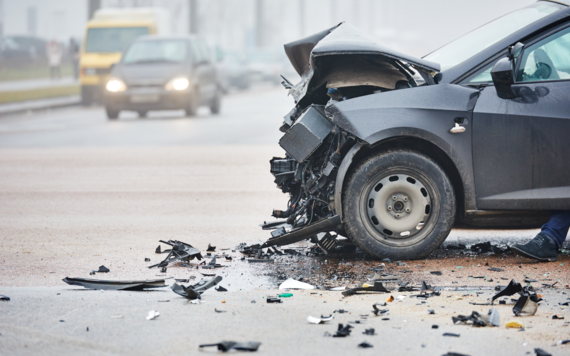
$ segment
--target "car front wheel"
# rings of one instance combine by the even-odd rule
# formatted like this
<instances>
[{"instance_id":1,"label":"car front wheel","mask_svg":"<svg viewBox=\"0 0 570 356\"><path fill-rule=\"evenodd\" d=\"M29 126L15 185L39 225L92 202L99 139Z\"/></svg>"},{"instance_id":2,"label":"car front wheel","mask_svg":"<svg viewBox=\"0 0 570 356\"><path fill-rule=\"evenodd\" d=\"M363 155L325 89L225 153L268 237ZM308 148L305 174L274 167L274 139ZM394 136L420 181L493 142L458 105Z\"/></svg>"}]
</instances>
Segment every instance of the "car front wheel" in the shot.
<instances>
[{"instance_id":1,"label":"car front wheel","mask_svg":"<svg viewBox=\"0 0 570 356\"><path fill-rule=\"evenodd\" d=\"M439 247L448 235L454 223L456 207L455 196L452 186L446 174L434 161L418 152L407 150L395 150L381 153L364 160L351 172L343 194L343 215L344 227L349 237L355 244L366 252L378 258L403 259L418 259L426 256Z\"/></svg>"},{"instance_id":2,"label":"car front wheel","mask_svg":"<svg viewBox=\"0 0 570 356\"><path fill-rule=\"evenodd\" d=\"M120 111L113 108L107 107L106 108L106 112L108 119L113 120L117 119L119 115Z\"/></svg>"}]
</instances>

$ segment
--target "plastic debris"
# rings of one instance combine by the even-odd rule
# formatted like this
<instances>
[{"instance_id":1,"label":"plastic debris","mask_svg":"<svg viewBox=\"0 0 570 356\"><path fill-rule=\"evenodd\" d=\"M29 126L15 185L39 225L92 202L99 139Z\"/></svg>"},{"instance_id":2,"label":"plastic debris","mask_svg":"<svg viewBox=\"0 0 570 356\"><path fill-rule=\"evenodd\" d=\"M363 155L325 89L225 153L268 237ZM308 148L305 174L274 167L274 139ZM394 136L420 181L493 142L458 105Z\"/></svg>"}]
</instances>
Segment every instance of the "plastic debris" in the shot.
<instances>
[{"instance_id":1,"label":"plastic debris","mask_svg":"<svg viewBox=\"0 0 570 356\"><path fill-rule=\"evenodd\" d=\"M215 312L218 313L224 313L228 311L221 310L217 310L219 309L215 308Z\"/></svg>"},{"instance_id":2,"label":"plastic debris","mask_svg":"<svg viewBox=\"0 0 570 356\"><path fill-rule=\"evenodd\" d=\"M453 316L452 320L454 324L458 322L465 323L471 322L473 326L482 327L487 326L489 323L493 326L499 326L500 320L498 311L494 308L488 311L488 315L484 316L480 315L477 311L473 311L471 315L467 316L459 315L457 317Z\"/></svg>"},{"instance_id":3,"label":"plastic debris","mask_svg":"<svg viewBox=\"0 0 570 356\"><path fill-rule=\"evenodd\" d=\"M253 352L258 350L258 349L261 344L260 342L242 342L240 343L232 341L224 341L214 344L207 344L199 345L199 348L210 347L217 347L218 351L226 352L232 350Z\"/></svg>"},{"instance_id":4,"label":"plastic debris","mask_svg":"<svg viewBox=\"0 0 570 356\"><path fill-rule=\"evenodd\" d=\"M10 301L10 298L4 295L0 295L0 301Z\"/></svg>"},{"instance_id":5,"label":"plastic debris","mask_svg":"<svg viewBox=\"0 0 570 356\"><path fill-rule=\"evenodd\" d=\"M229 291L225 288L221 286L219 286L215 288L216 291L221 292L225 292Z\"/></svg>"},{"instance_id":6,"label":"plastic debris","mask_svg":"<svg viewBox=\"0 0 570 356\"><path fill-rule=\"evenodd\" d=\"M278 297L281 298L288 298L293 296L293 294L291 293L282 293L284 294L279 294Z\"/></svg>"},{"instance_id":7,"label":"plastic debris","mask_svg":"<svg viewBox=\"0 0 570 356\"><path fill-rule=\"evenodd\" d=\"M335 287L327 289L330 291L342 291L346 290L346 287L344 286L340 287Z\"/></svg>"},{"instance_id":8,"label":"plastic debris","mask_svg":"<svg viewBox=\"0 0 570 356\"><path fill-rule=\"evenodd\" d=\"M431 328L434 329L438 329L439 327L439 326L434 324L434 326L433 324Z\"/></svg>"},{"instance_id":9,"label":"plastic debris","mask_svg":"<svg viewBox=\"0 0 570 356\"><path fill-rule=\"evenodd\" d=\"M431 309L428 309L428 314L432 315L435 314L435 310Z\"/></svg>"},{"instance_id":10,"label":"plastic debris","mask_svg":"<svg viewBox=\"0 0 570 356\"><path fill-rule=\"evenodd\" d=\"M370 328L368 329L364 329L366 330L362 333L365 335L369 335L372 336L377 334L375 334L375 330L374 328Z\"/></svg>"},{"instance_id":11,"label":"plastic debris","mask_svg":"<svg viewBox=\"0 0 570 356\"><path fill-rule=\"evenodd\" d=\"M200 299L202 293L216 285L222 280L222 276L216 276L216 277L206 281L202 281L194 285L186 287L182 285L175 283L170 288L176 293L182 296L191 300Z\"/></svg>"},{"instance_id":12,"label":"plastic debris","mask_svg":"<svg viewBox=\"0 0 570 356\"><path fill-rule=\"evenodd\" d=\"M536 356L552 356L551 354L539 348L536 348L534 349Z\"/></svg>"},{"instance_id":13,"label":"plastic debris","mask_svg":"<svg viewBox=\"0 0 570 356\"><path fill-rule=\"evenodd\" d=\"M393 302L394 298L392 295L385 301L388 302Z\"/></svg>"},{"instance_id":14,"label":"plastic debris","mask_svg":"<svg viewBox=\"0 0 570 356\"><path fill-rule=\"evenodd\" d=\"M372 311L376 316L383 315L389 312L389 309L379 309L378 306L386 306L386 303L382 304L378 303L376 303L372 305L373 307L373 311Z\"/></svg>"},{"instance_id":15,"label":"plastic debris","mask_svg":"<svg viewBox=\"0 0 570 356\"><path fill-rule=\"evenodd\" d=\"M442 276L442 272L440 271L431 271L430 274L440 276Z\"/></svg>"},{"instance_id":16,"label":"plastic debris","mask_svg":"<svg viewBox=\"0 0 570 356\"><path fill-rule=\"evenodd\" d=\"M371 348L374 346L366 342L363 342L359 344L358 347L361 348Z\"/></svg>"},{"instance_id":17,"label":"plastic debris","mask_svg":"<svg viewBox=\"0 0 570 356\"><path fill-rule=\"evenodd\" d=\"M449 352L443 355L441 356L469 356L469 355L457 353L455 352Z\"/></svg>"},{"instance_id":18,"label":"plastic debris","mask_svg":"<svg viewBox=\"0 0 570 356\"><path fill-rule=\"evenodd\" d=\"M146 318L146 320L153 320L157 318L160 314L158 311L152 310L150 310Z\"/></svg>"},{"instance_id":19,"label":"plastic debris","mask_svg":"<svg viewBox=\"0 0 570 356\"><path fill-rule=\"evenodd\" d=\"M267 297L267 303L282 303L282 300L280 298L276 297Z\"/></svg>"},{"instance_id":20,"label":"plastic debris","mask_svg":"<svg viewBox=\"0 0 570 356\"><path fill-rule=\"evenodd\" d=\"M73 278L67 277L62 280L69 285L77 285L82 286L88 289L107 290L139 290L155 288L161 288L167 286L164 279L148 280L119 281L103 280L80 278Z\"/></svg>"},{"instance_id":21,"label":"plastic debris","mask_svg":"<svg viewBox=\"0 0 570 356\"><path fill-rule=\"evenodd\" d=\"M145 258L145 262L150 262L151 261L150 258Z\"/></svg>"},{"instance_id":22,"label":"plastic debris","mask_svg":"<svg viewBox=\"0 0 570 356\"><path fill-rule=\"evenodd\" d=\"M506 328L515 328L520 329L524 328L524 326L521 322L514 320L507 322L505 325Z\"/></svg>"},{"instance_id":23,"label":"plastic debris","mask_svg":"<svg viewBox=\"0 0 570 356\"><path fill-rule=\"evenodd\" d=\"M554 320L563 320L564 318L563 316L553 315L552 318Z\"/></svg>"},{"instance_id":24,"label":"plastic debris","mask_svg":"<svg viewBox=\"0 0 570 356\"><path fill-rule=\"evenodd\" d=\"M395 299L402 300L406 298L406 296L405 296L401 295L399 296Z\"/></svg>"},{"instance_id":25,"label":"plastic debris","mask_svg":"<svg viewBox=\"0 0 570 356\"><path fill-rule=\"evenodd\" d=\"M443 336L452 337L460 337L460 334L450 333L444 333Z\"/></svg>"},{"instance_id":26,"label":"plastic debris","mask_svg":"<svg viewBox=\"0 0 570 356\"><path fill-rule=\"evenodd\" d=\"M340 310L336 310L332 313L338 313L340 314L347 313L349 312L343 309L338 309Z\"/></svg>"},{"instance_id":27,"label":"plastic debris","mask_svg":"<svg viewBox=\"0 0 570 356\"><path fill-rule=\"evenodd\" d=\"M280 285L279 288L280 290L289 289L295 289L310 290L315 289L315 286L303 282L297 281L291 278L289 278Z\"/></svg>"},{"instance_id":28,"label":"plastic debris","mask_svg":"<svg viewBox=\"0 0 570 356\"><path fill-rule=\"evenodd\" d=\"M166 267L170 263L178 261L189 261L195 258L201 261L202 257L200 250L186 243L180 241L174 240L165 241L161 240L159 241L163 243L172 246L172 249L169 250L169 253L165 259L159 263L148 267L148 268L159 267ZM158 247L155 252L160 254L160 250Z\"/></svg>"},{"instance_id":29,"label":"plastic debris","mask_svg":"<svg viewBox=\"0 0 570 356\"><path fill-rule=\"evenodd\" d=\"M345 327L343 324L338 324L338 328L336 332L333 336L334 337L344 337L349 336L351 332L352 326L347 324Z\"/></svg>"},{"instance_id":30,"label":"plastic debris","mask_svg":"<svg viewBox=\"0 0 570 356\"><path fill-rule=\"evenodd\" d=\"M532 287L527 286L523 287L518 283L513 280L511 280L508 286L503 289L492 298L491 305L498 298L504 296L509 296L517 293L521 296L518 300L513 308L513 312L516 316L523 315L534 315L538 308L538 303L542 300L536 293L532 291Z\"/></svg>"},{"instance_id":31,"label":"plastic debris","mask_svg":"<svg viewBox=\"0 0 570 356\"><path fill-rule=\"evenodd\" d=\"M568 340L562 340L558 342L558 344L563 345L569 343L570 343L570 339L566 339Z\"/></svg>"},{"instance_id":32,"label":"plastic debris","mask_svg":"<svg viewBox=\"0 0 570 356\"><path fill-rule=\"evenodd\" d=\"M210 262L206 265L202 266L203 269L211 269L223 267L222 265L218 264L217 263L217 259L215 255Z\"/></svg>"},{"instance_id":33,"label":"plastic debris","mask_svg":"<svg viewBox=\"0 0 570 356\"><path fill-rule=\"evenodd\" d=\"M350 296L362 291L363 292L374 292L389 293L389 291L383 286L382 282L378 281L374 281L374 285L370 286L366 284L362 287L358 287L349 289L341 293L345 296Z\"/></svg>"},{"instance_id":34,"label":"plastic debris","mask_svg":"<svg viewBox=\"0 0 570 356\"><path fill-rule=\"evenodd\" d=\"M95 275L97 273L107 273L111 271L108 268L103 265L101 265L98 270L94 270L90 272L90 275Z\"/></svg>"},{"instance_id":35,"label":"plastic debris","mask_svg":"<svg viewBox=\"0 0 570 356\"><path fill-rule=\"evenodd\" d=\"M335 317L332 315L328 316L321 316L320 318L309 316L307 317L307 321L312 324L323 324L332 320Z\"/></svg>"},{"instance_id":36,"label":"plastic debris","mask_svg":"<svg viewBox=\"0 0 570 356\"><path fill-rule=\"evenodd\" d=\"M206 251L209 252L214 252L216 250L216 246L212 246L209 244L208 243L208 247Z\"/></svg>"}]
</instances>

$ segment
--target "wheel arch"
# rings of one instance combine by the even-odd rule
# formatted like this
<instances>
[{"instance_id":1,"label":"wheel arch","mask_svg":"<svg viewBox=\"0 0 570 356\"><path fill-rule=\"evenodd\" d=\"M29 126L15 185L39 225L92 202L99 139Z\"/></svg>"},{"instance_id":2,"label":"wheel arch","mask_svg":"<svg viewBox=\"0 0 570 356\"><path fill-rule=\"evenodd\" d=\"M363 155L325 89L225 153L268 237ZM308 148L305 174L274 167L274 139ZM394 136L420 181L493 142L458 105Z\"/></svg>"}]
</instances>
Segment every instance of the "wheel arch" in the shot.
<instances>
[{"instance_id":1,"label":"wheel arch","mask_svg":"<svg viewBox=\"0 0 570 356\"><path fill-rule=\"evenodd\" d=\"M404 133L402 129L391 129L392 133L386 132L380 133L373 135L380 138L373 144L367 144L362 142L358 142L348 151L339 167L335 184L335 195L334 200L336 213L343 217L342 208L342 193L345 188L346 178L353 169L363 160L377 153L394 149L411 149L420 152L432 159L442 168L449 178L454 190L456 198L456 217L461 221L464 217L469 205L475 203L474 187L470 187L465 181L467 172L461 172L461 166L457 164L457 157L454 161L452 147L444 142L443 145L437 141L444 141L432 138L433 134L422 130L413 130L416 134Z\"/></svg>"}]
</instances>

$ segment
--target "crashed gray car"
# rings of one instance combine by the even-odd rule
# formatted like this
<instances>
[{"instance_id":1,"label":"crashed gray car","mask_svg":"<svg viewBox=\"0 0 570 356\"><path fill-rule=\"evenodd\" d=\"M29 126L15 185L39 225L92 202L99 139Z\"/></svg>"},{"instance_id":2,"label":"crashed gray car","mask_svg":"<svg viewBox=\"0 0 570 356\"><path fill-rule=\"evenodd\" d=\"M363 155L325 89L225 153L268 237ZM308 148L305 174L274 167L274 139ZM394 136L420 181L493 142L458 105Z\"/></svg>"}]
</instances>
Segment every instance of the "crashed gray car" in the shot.
<instances>
[{"instance_id":1,"label":"crashed gray car","mask_svg":"<svg viewBox=\"0 0 570 356\"><path fill-rule=\"evenodd\" d=\"M290 196L288 206L272 212L278 220L261 226L273 235L263 246L284 245L310 238L327 248L334 246L337 235L346 236L361 249L376 257L399 259L423 258L441 245L453 226L503 227L537 227L548 219L550 210L570 210L570 98L570 9L565 1L539 1L488 23L421 59L385 48L373 38L345 23L286 45L285 50L293 66L303 79L297 84L283 83L297 102L279 129L284 133L279 143L287 155L271 159L271 170L278 188Z\"/></svg>"}]
</instances>

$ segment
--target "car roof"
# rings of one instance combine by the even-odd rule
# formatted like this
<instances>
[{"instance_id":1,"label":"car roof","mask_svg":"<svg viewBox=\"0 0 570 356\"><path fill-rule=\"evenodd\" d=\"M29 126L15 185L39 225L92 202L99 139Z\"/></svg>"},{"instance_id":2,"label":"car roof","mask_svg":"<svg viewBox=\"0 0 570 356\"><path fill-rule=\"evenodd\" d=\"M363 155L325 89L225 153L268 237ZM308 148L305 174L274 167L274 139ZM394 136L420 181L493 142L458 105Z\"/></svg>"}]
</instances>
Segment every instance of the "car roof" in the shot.
<instances>
[{"instance_id":1,"label":"car roof","mask_svg":"<svg viewBox=\"0 0 570 356\"><path fill-rule=\"evenodd\" d=\"M558 3L563 5L570 6L570 0L539 0L542 1L547 1L555 3Z\"/></svg>"}]
</instances>

